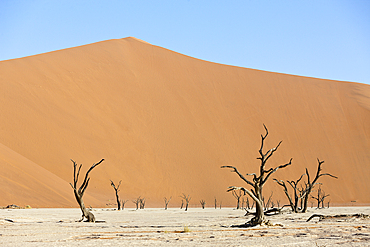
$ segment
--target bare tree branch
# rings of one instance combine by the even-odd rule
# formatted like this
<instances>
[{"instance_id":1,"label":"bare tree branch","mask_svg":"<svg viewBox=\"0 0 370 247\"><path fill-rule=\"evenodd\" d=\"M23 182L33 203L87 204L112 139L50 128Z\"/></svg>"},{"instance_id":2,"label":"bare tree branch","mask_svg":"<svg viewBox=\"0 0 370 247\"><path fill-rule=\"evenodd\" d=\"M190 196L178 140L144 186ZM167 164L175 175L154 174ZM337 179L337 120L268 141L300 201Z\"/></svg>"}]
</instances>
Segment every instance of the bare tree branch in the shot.
<instances>
[{"instance_id":1,"label":"bare tree branch","mask_svg":"<svg viewBox=\"0 0 370 247\"><path fill-rule=\"evenodd\" d=\"M233 169L232 173L233 172L237 173L240 178L247 183L252 186L255 184L253 183L248 180L238 171L236 167L232 166L221 166L221 168L229 168Z\"/></svg>"}]
</instances>

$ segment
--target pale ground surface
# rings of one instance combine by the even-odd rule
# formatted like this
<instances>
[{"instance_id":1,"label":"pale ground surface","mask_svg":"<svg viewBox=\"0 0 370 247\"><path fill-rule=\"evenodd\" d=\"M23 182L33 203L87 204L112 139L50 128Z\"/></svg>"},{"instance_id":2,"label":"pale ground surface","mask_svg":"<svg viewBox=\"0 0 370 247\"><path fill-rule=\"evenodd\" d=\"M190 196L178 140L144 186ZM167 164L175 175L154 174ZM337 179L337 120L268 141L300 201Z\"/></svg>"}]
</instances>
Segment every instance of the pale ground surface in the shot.
<instances>
[{"instance_id":1,"label":"pale ground surface","mask_svg":"<svg viewBox=\"0 0 370 247\"><path fill-rule=\"evenodd\" d=\"M243 217L244 211L227 208L221 209L208 208L204 210L190 208L188 212L178 209L150 209L138 210L128 209L118 212L111 209L95 209L94 213L98 221L105 221L101 223L74 222L80 217L80 209L0 209L0 222L1 228L0 245L7 246L134 246L159 246L163 245L174 246L303 246L370 246L370 219L346 219L326 220L319 222L315 219L307 223L308 217L315 213L328 215L361 213L370 214L370 207L344 207L317 210L311 208L307 214L292 214L288 212L277 216L268 217L274 223L279 223L284 226L262 227L257 227L246 229L230 228L229 225L246 223L247 218ZM188 228L190 232L182 232Z\"/></svg>"}]
</instances>

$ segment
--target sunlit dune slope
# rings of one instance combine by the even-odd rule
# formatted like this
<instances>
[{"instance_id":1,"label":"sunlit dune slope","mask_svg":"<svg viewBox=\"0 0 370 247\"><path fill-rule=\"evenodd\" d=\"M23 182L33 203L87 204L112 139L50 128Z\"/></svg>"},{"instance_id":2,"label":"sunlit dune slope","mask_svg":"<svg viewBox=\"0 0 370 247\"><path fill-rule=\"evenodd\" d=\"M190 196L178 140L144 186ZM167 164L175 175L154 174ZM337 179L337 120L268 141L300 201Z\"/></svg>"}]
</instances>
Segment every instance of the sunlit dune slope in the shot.
<instances>
[{"instance_id":1,"label":"sunlit dune slope","mask_svg":"<svg viewBox=\"0 0 370 247\"><path fill-rule=\"evenodd\" d=\"M317 158L324 160L323 170L340 178L321 177L322 188L330 197L331 204L355 204L369 203L370 151L370 85L318 79L262 71L217 64L196 59L132 38L101 42L24 58L0 62L0 106L1 111L0 132L0 187L0 205L17 204L35 207L77 207L70 184L74 174L71 159L83 164L83 173L94 163L104 158L104 162L91 172L91 180L85 196L85 204L100 208L116 201L110 179L117 183L122 180L120 197L128 201L125 207L134 207L132 200L140 196L146 198L146 207L163 207L163 197L172 197L169 207L181 205L180 194L185 193L191 196L191 206L199 206L199 200L203 199L212 207L215 196L223 206L235 206L235 199L225 191L229 185L244 186L235 173L219 168L223 165L235 165L243 174L258 172L258 151L264 123L270 131L265 145L266 150L274 147L282 139L282 144L269 162L270 167L293 160L292 165L275 173L273 178L295 180L308 168L312 176L316 172ZM281 190L271 179L264 188L266 198L274 191L273 200L286 201Z\"/></svg>"}]
</instances>

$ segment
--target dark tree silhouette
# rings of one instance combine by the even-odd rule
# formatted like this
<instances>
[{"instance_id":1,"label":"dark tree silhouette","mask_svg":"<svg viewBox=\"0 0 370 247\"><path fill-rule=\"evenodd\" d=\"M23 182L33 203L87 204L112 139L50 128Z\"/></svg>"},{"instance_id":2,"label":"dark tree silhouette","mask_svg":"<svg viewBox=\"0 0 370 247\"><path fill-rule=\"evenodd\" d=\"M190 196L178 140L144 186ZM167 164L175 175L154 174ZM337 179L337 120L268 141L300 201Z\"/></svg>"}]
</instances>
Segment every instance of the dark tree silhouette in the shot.
<instances>
[{"instance_id":1,"label":"dark tree silhouette","mask_svg":"<svg viewBox=\"0 0 370 247\"><path fill-rule=\"evenodd\" d=\"M284 192L287 197L289 201L289 204L293 212L297 213L301 210L302 206L301 207L299 207L299 203L302 205L302 199L306 194L305 190L302 188L301 190L298 186L299 183L305 174L303 174L298 180L294 181L287 181L290 186L291 186L293 190L293 194L294 202L293 200L289 193L288 189L284 181L282 180L273 179L279 184L279 185L283 187Z\"/></svg>"},{"instance_id":2,"label":"dark tree silhouette","mask_svg":"<svg viewBox=\"0 0 370 247\"><path fill-rule=\"evenodd\" d=\"M245 187L240 187L230 186L228 191L240 190L244 191L244 193L249 195L255 202L256 206L256 211L255 216L246 224L252 226L267 223L264 216L263 199L262 191L263 187L272 174L276 172L279 169L287 167L287 166L291 165L292 158L288 163L277 166L274 168L266 169L266 164L269 159L279 147L282 142L281 140L276 147L271 149L266 152L263 151L265 140L268 135L268 130L264 124L265 131L266 131L265 135L261 135L261 145L259 151L260 157L256 158L260 160L260 164L259 175L255 174L257 173L247 174L253 177L252 181L243 176L234 166L223 166L220 168L230 168L245 182L253 188L250 190L243 188Z\"/></svg>"},{"instance_id":3,"label":"dark tree silhouette","mask_svg":"<svg viewBox=\"0 0 370 247\"><path fill-rule=\"evenodd\" d=\"M201 204L203 210L205 208L205 204L206 204L205 200L200 200L200 204Z\"/></svg>"},{"instance_id":4,"label":"dark tree silhouette","mask_svg":"<svg viewBox=\"0 0 370 247\"><path fill-rule=\"evenodd\" d=\"M320 208L320 204L321 204L323 209L324 207L324 201L326 197L330 196L330 195L325 193L321 188L321 186L319 186L319 189L317 190L317 194L316 198L315 196L310 196L317 201L317 206L318 210ZM328 206L329 208L329 205Z\"/></svg>"},{"instance_id":5,"label":"dark tree silhouette","mask_svg":"<svg viewBox=\"0 0 370 247\"><path fill-rule=\"evenodd\" d=\"M274 179L279 185L283 187L284 192L288 199L293 212L298 213L303 213L307 212L307 208L308 202L313 188L317 183L318 179L322 176L329 176L334 178L338 178L328 173L321 174L323 162L318 159L318 166L316 174L313 180L311 182L311 178L308 170L306 167L306 173L302 175L298 180L294 181L287 181L290 186L291 186L293 190L294 202L290 195L287 186L283 180L278 180ZM299 183L302 179L304 175L307 175L307 182L304 182L304 185L298 186Z\"/></svg>"},{"instance_id":6,"label":"dark tree silhouette","mask_svg":"<svg viewBox=\"0 0 370 247\"><path fill-rule=\"evenodd\" d=\"M140 203L140 209L144 209L145 208L145 204L146 202L145 198L140 198L139 205Z\"/></svg>"},{"instance_id":7,"label":"dark tree silhouette","mask_svg":"<svg viewBox=\"0 0 370 247\"><path fill-rule=\"evenodd\" d=\"M121 209L124 210L125 206L125 204L129 201L127 200L122 200L121 203Z\"/></svg>"},{"instance_id":8,"label":"dark tree silhouette","mask_svg":"<svg viewBox=\"0 0 370 247\"><path fill-rule=\"evenodd\" d=\"M111 186L114 188L116 196L118 210L122 209L121 208L121 200L120 202L118 192L120 191L119 188L121 184L122 179L116 187L114 183L111 179L110 182L111 180Z\"/></svg>"},{"instance_id":9,"label":"dark tree silhouette","mask_svg":"<svg viewBox=\"0 0 370 247\"><path fill-rule=\"evenodd\" d=\"M172 198L171 196L168 200L165 196L164 198L165 206L165 210L167 210L168 206L169 203Z\"/></svg>"},{"instance_id":10,"label":"dark tree silhouette","mask_svg":"<svg viewBox=\"0 0 370 247\"><path fill-rule=\"evenodd\" d=\"M324 173L324 174L321 173L322 169L322 165L324 162L325 161L320 161L318 158L318 166L316 174L313 180L311 182L310 177L310 175L307 168L306 169L307 178L306 189L306 194L304 198L302 212L306 212L307 210L307 206L309 198L309 196L314 186L315 185L317 184L317 180L322 176L329 176L336 179L339 178L328 173Z\"/></svg>"},{"instance_id":11,"label":"dark tree silhouette","mask_svg":"<svg viewBox=\"0 0 370 247\"><path fill-rule=\"evenodd\" d=\"M141 196L139 196L139 197L132 201L136 206L136 210L138 210L140 206L141 198Z\"/></svg>"},{"instance_id":12,"label":"dark tree silhouette","mask_svg":"<svg viewBox=\"0 0 370 247\"><path fill-rule=\"evenodd\" d=\"M232 194L235 198L237 202L237 204L236 209L240 209L240 198L246 194L244 193L240 190L234 190L233 189Z\"/></svg>"},{"instance_id":13,"label":"dark tree silhouette","mask_svg":"<svg viewBox=\"0 0 370 247\"><path fill-rule=\"evenodd\" d=\"M78 180L82 164L80 164L77 170L77 164L75 161L71 160L73 162L74 170L74 178L73 185L71 182L70 184L74 191L74 194L82 212L82 217L80 221L84 221L83 220L85 217L87 222L95 222L95 217L92 213L87 210L84 203L83 198L82 198L90 180L89 173L97 166L105 160L101 159L98 163L92 165L86 173L85 176L84 180L81 186L78 189L77 187Z\"/></svg>"},{"instance_id":14,"label":"dark tree silhouette","mask_svg":"<svg viewBox=\"0 0 370 247\"><path fill-rule=\"evenodd\" d=\"M185 205L185 211L189 210L188 209L188 206L191 199L190 195L186 196L184 193L182 196L179 196L184 199L186 204Z\"/></svg>"}]
</instances>

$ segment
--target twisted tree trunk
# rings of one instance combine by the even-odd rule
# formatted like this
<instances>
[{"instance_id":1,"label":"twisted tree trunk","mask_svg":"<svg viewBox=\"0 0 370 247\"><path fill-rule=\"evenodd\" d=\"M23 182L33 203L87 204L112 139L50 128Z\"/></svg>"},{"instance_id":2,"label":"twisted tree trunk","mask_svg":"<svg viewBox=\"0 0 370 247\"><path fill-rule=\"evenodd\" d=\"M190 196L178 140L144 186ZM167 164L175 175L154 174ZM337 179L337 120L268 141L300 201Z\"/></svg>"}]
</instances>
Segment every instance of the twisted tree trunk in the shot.
<instances>
[{"instance_id":1,"label":"twisted tree trunk","mask_svg":"<svg viewBox=\"0 0 370 247\"><path fill-rule=\"evenodd\" d=\"M74 180L73 185L71 182L70 184L74 191L74 194L82 212L82 217L80 221L84 221L83 220L85 217L88 222L95 222L95 217L91 212L87 210L84 203L83 198L84 193L88 185L90 180L89 173L98 165L104 161L104 158L97 163L92 165L86 173L85 178L81 186L77 189L77 184L82 164L78 167L78 171L77 168L77 164L75 161L71 160L73 162L74 168Z\"/></svg>"},{"instance_id":2,"label":"twisted tree trunk","mask_svg":"<svg viewBox=\"0 0 370 247\"><path fill-rule=\"evenodd\" d=\"M236 167L232 166L223 166L220 168L231 168L233 172L237 173L238 176L245 182L254 189L249 190L242 187L229 186L228 191L240 190L244 191L244 194L248 194L256 203L256 213L254 217L246 224L251 225L259 225L267 223L264 216L264 211L262 191L264 185L270 176L274 173L279 169L291 165L292 158L288 163L272 168L266 170L266 163L268 160L278 148L282 142L281 140L276 147L271 149L264 154L263 149L265 140L268 135L268 131L265 125L263 125L266 131L265 135L261 135L261 146L259 151L260 157L256 158L261 161L260 166L260 171L258 177L256 173L246 174L254 177L252 181L247 179L238 171Z\"/></svg>"}]
</instances>

